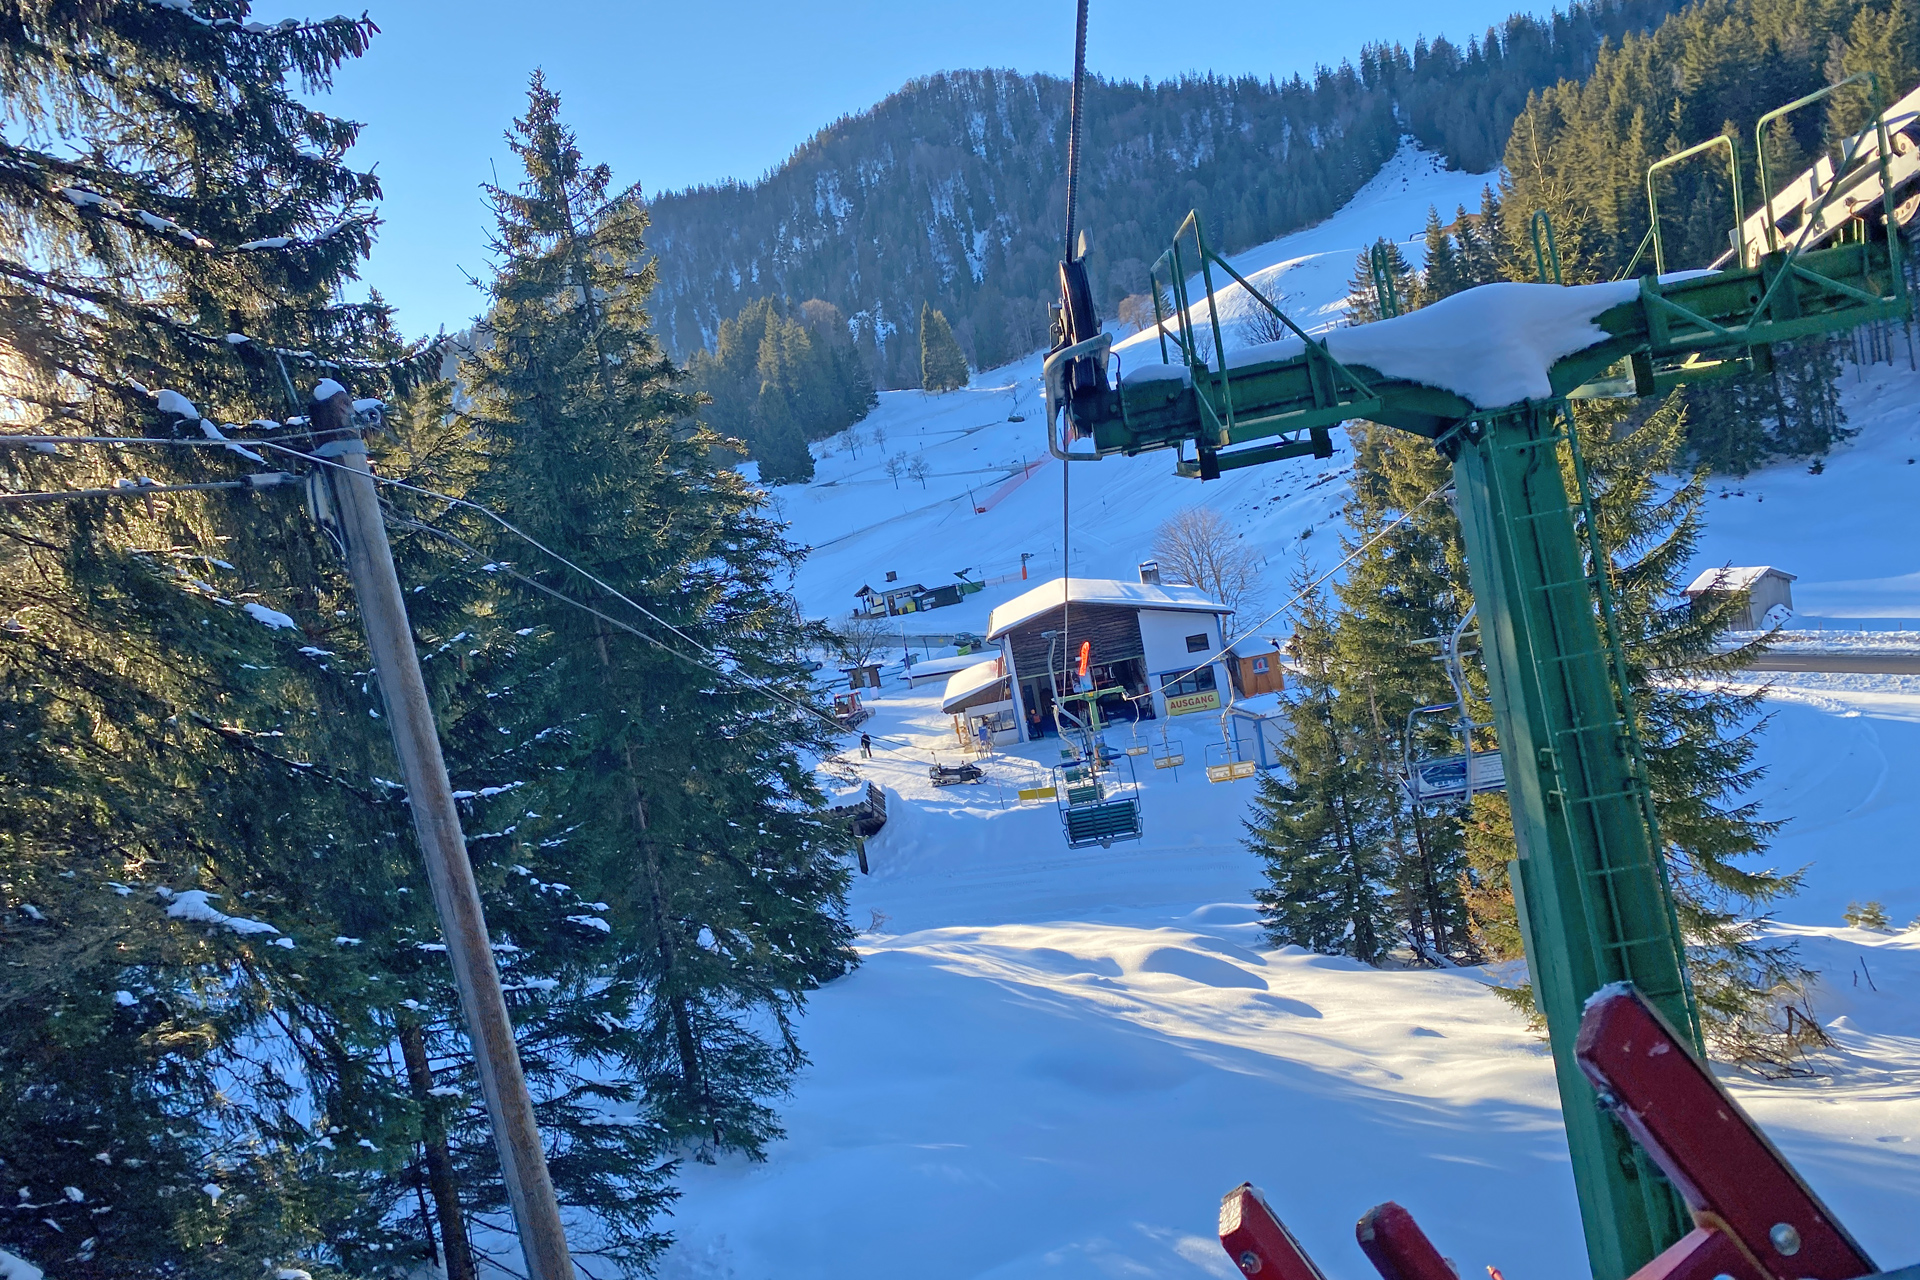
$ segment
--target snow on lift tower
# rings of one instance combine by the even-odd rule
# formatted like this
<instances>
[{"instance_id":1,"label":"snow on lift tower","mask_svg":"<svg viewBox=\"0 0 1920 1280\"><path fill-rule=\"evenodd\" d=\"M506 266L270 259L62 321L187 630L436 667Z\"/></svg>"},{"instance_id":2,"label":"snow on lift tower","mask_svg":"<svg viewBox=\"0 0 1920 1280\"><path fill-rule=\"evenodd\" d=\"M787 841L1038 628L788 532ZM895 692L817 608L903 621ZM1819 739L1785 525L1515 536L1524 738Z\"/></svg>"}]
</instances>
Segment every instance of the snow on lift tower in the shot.
<instances>
[{"instance_id":1,"label":"snow on lift tower","mask_svg":"<svg viewBox=\"0 0 1920 1280\"><path fill-rule=\"evenodd\" d=\"M1150 272L1160 358L1109 377L1113 340L1099 325L1078 253L1061 262L1056 341L1042 366L1049 451L1068 464L1170 448L1178 476L1212 479L1230 469L1332 452L1330 430L1358 418L1429 438L1450 462L1474 596L1479 606L1495 726L1512 768L1505 779L1525 874L1518 882L1536 1003L1547 1022L1591 1268L1598 1280L1625 1280L1687 1233L1688 1208L1603 1110L1574 1053L1584 1003L1606 985L1628 980L1692 1053L1701 1043L1625 659L1570 400L1651 397L1688 383L1767 374L1774 345L1911 316L1903 240L1920 207L1920 90L1886 109L1880 83L1864 72L1761 116L1754 135L1762 190L1757 214L1741 204L1742 142L1725 134L1658 161L1648 171L1649 232L1617 280L1563 288L1541 253L1538 283L1483 284L1411 313L1309 335L1208 246L1198 215L1190 213ZM1661 174L1723 152L1733 196L1728 255L1713 264L1668 263L1659 204ZM1775 192L1762 144L1772 123L1850 86L1864 86L1876 112L1868 126ZM1291 336L1229 353L1214 282L1231 278ZM1753 1263L1771 1238L1766 1230L1713 1257L1697 1250L1684 1276L1769 1277ZM1780 1277L1845 1280L1868 1271L1808 1272L1796 1257ZM1810 1229L1780 1218L1779 1256Z\"/></svg>"}]
</instances>

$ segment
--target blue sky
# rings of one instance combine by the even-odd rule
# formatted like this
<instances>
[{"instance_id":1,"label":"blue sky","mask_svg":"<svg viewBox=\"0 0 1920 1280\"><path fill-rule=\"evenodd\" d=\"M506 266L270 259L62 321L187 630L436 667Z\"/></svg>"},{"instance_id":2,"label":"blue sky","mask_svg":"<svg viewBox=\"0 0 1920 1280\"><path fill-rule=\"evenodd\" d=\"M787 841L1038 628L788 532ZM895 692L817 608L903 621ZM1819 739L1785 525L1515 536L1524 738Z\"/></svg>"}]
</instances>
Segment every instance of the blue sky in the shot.
<instances>
[{"instance_id":1,"label":"blue sky","mask_svg":"<svg viewBox=\"0 0 1920 1280\"><path fill-rule=\"evenodd\" d=\"M366 279L397 305L402 331L418 334L462 326L483 304L467 277L487 275L487 214L477 189L497 164L503 179L512 176L502 132L523 107L526 78L543 66L590 158L612 165L617 186L638 180L647 194L731 178L753 179L781 162L810 134L839 116L863 110L918 74L986 65L1064 74L1070 69L1074 0L630 0L368 0L370 16L383 29L368 56L345 69L323 107L368 124L354 159L377 168L385 188L384 225ZM1445 34L1462 41L1518 7L1513 0L1360 0L1338 4L1232 0L1192 3L1145 0L1092 0L1089 69L1113 77L1159 79L1194 70L1281 76L1353 55L1366 40ZM272 19L317 12L289 0L262 0L255 16Z\"/></svg>"}]
</instances>

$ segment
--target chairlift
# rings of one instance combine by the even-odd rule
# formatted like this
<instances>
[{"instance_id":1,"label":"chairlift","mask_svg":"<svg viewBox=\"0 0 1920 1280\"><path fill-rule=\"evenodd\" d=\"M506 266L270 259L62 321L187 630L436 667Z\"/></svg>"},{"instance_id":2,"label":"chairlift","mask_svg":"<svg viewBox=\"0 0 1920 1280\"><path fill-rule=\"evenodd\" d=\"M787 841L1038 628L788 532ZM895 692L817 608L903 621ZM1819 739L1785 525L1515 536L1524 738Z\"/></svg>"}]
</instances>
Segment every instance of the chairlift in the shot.
<instances>
[{"instance_id":1,"label":"chairlift","mask_svg":"<svg viewBox=\"0 0 1920 1280\"><path fill-rule=\"evenodd\" d=\"M1140 717L1136 714L1132 723L1130 740L1125 749L1125 754L1130 757L1138 757L1149 753L1149 743L1143 740L1140 729Z\"/></svg>"},{"instance_id":2,"label":"chairlift","mask_svg":"<svg viewBox=\"0 0 1920 1280\"><path fill-rule=\"evenodd\" d=\"M1155 769L1176 769L1185 763L1184 743L1175 743L1170 738L1170 725L1163 725L1160 742L1150 745Z\"/></svg>"},{"instance_id":3,"label":"chairlift","mask_svg":"<svg viewBox=\"0 0 1920 1280\"><path fill-rule=\"evenodd\" d=\"M1091 757L1077 763L1064 763L1056 769L1055 798L1069 848L1079 848L1097 844L1106 849L1114 843L1142 839L1143 828L1138 788L1131 757L1120 754L1115 763L1125 767L1109 767L1104 778Z\"/></svg>"},{"instance_id":4,"label":"chairlift","mask_svg":"<svg viewBox=\"0 0 1920 1280\"><path fill-rule=\"evenodd\" d=\"M1130 753L1116 752L1103 736L1098 699L1112 688L1065 695L1056 701L1056 709L1073 726L1081 742L1062 751L1062 761L1055 769L1055 800L1070 849L1098 844L1105 849L1114 843L1141 839L1143 831L1138 785ZM1085 719L1074 716L1064 703L1085 702Z\"/></svg>"},{"instance_id":5,"label":"chairlift","mask_svg":"<svg viewBox=\"0 0 1920 1280\"><path fill-rule=\"evenodd\" d=\"M1238 740L1231 734L1228 723L1229 709L1221 713L1222 741L1207 745L1205 753L1205 771L1209 783L1222 783L1252 778L1258 770L1257 761L1244 756Z\"/></svg>"},{"instance_id":6,"label":"chairlift","mask_svg":"<svg viewBox=\"0 0 1920 1280\"><path fill-rule=\"evenodd\" d=\"M1504 762L1498 750L1476 751L1473 746L1473 731L1491 726L1471 719L1464 673L1462 641L1476 614L1471 607L1448 636L1434 638L1441 646L1440 658L1455 694L1455 701L1414 708L1407 716L1401 783L1415 804L1468 800L1475 793L1505 790ZM1446 728L1459 749L1443 756L1420 752L1422 718L1451 716L1453 723Z\"/></svg>"}]
</instances>

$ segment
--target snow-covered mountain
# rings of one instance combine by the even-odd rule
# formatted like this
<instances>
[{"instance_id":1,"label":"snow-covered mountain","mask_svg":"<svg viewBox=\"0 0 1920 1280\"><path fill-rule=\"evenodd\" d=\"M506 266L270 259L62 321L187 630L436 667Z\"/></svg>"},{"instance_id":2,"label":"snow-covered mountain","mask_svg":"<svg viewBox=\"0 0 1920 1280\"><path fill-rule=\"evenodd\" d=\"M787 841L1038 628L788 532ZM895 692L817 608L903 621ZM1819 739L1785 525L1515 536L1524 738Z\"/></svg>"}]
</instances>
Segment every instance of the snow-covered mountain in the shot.
<instances>
[{"instance_id":1,"label":"snow-covered mountain","mask_svg":"<svg viewBox=\"0 0 1920 1280\"><path fill-rule=\"evenodd\" d=\"M1197 768L1143 772L1144 840L1106 850L1067 851L1053 807L1016 798L1058 747L1051 739L995 757L981 786L932 789L926 763L953 747L937 686L888 685L876 700L877 758L855 763L888 791L891 817L852 896L866 964L815 995L800 1034L813 1061L782 1110L789 1133L764 1162L687 1169L663 1276L690 1277L1233 1277L1212 1233L1218 1197L1245 1178L1259 1184L1333 1280L1370 1277L1350 1225L1370 1205L1393 1198L1413 1211L1466 1278L1492 1265L1513 1278L1585 1275L1579 1226L1546 1047L1485 986L1498 975L1482 970L1389 972L1264 943L1250 900L1258 866L1239 842L1251 784L1210 785ZM1779 675L1769 698L1759 802L1788 824L1774 843L1779 866L1807 868L1804 891L1781 906L1776 927L1823 976L1813 1005L1839 1045L1812 1080L1728 1079L1733 1090L1883 1266L1920 1261L1920 1095L1920 936L1842 928L1846 903L1877 897L1901 924L1920 913L1920 793L1901 782L1920 771L1920 677ZM872 419L885 441L822 455L816 483L777 491L797 538L816 549L794 584L811 614L844 614L860 585L1012 575L958 606L902 619L910 633L983 630L988 609L1017 592L1021 553L1038 579L1062 565L1063 468L1045 458L1034 357L944 396L888 392ZM1912 536L1920 467L1920 377L1904 363L1849 372L1844 404L1859 434L1816 473L1788 464L1718 487L1699 565L1773 563L1794 573L1801 610L1834 617L1920 617L1920 558ZM1268 560L1272 609L1295 562L1330 568L1338 559L1344 458L1249 468L1204 486L1174 478L1166 454L1074 466L1066 491L1073 573L1128 578L1165 516L1194 503L1217 507ZM1331 322L1361 245L1418 233L1429 205L1473 204L1488 176L1451 173L1407 148L1335 218L1236 259L1299 317ZM1162 723L1196 767L1219 728L1203 716ZM887 454L925 457L926 483L886 477Z\"/></svg>"}]
</instances>

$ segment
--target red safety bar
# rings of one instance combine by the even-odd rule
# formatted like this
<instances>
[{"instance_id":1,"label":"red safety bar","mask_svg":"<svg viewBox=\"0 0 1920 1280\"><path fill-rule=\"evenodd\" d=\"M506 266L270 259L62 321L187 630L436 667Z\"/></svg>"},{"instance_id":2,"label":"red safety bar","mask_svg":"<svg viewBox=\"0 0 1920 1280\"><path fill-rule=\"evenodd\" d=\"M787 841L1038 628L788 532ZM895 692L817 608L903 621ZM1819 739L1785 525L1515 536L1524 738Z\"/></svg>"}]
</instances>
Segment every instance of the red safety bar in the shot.
<instances>
[{"instance_id":1,"label":"red safety bar","mask_svg":"<svg viewBox=\"0 0 1920 1280\"><path fill-rule=\"evenodd\" d=\"M1223 1247L1244 1275L1265 1280L1326 1280L1267 1204L1263 1195L1250 1183L1244 1183L1222 1198L1219 1219L1219 1236Z\"/></svg>"},{"instance_id":2,"label":"red safety bar","mask_svg":"<svg viewBox=\"0 0 1920 1280\"><path fill-rule=\"evenodd\" d=\"M1856 1280L1878 1269L1663 1017L1627 984L1615 984L1589 999L1576 1045L1576 1058L1603 1102L1668 1177L1693 1212L1698 1229L1638 1272L1635 1280L1706 1280L1720 1274L1782 1280Z\"/></svg>"},{"instance_id":3,"label":"red safety bar","mask_svg":"<svg viewBox=\"0 0 1920 1280\"><path fill-rule=\"evenodd\" d=\"M1385 1280L1459 1280L1454 1268L1442 1257L1406 1209L1390 1201L1370 1209L1357 1223L1356 1234L1360 1247Z\"/></svg>"},{"instance_id":4,"label":"red safety bar","mask_svg":"<svg viewBox=\"0 0 1920 1280\"><path fill-rule=\"evenodd\" d=\"M1597 992L1585 1007L1575 1058L1601 1099L1675 1186L1692 1211L1697 1228L1639 1270L1631 1280L1858 1280L1878 1269L1661 1015L1626 983ZM1251 1183L1242 1185L1223 1200L1220 1221L1221 1243L1245 1275L1267 1280L1325 1280ZM1390 1201L1369 1211L1356 1227L1360 1246L1385 1280L1460 1280L1452 1264L1442 1257L1404 1208ZM1884 1279L1920 1280L1920 1268L1911 1268Z\"/></svg>"}]
</instances>

